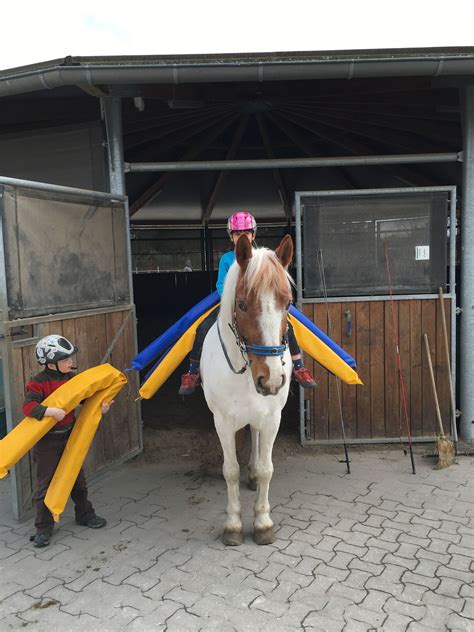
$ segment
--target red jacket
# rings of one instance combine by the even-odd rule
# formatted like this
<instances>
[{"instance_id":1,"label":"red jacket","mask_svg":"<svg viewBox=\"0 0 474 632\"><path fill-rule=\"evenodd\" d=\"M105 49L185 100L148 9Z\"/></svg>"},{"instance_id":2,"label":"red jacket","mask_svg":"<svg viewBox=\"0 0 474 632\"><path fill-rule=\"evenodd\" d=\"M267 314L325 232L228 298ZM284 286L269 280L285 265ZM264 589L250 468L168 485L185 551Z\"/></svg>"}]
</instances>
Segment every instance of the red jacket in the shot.
<instances>
[{"instance_id":1,"label":"red jacket","mask_svg":"<svg viewBox=\"0 0 474 632\"><path fill-rule=\"evenodd\" d=\"M22 408L25 415L41 420L45 413L47 407L42 404L44 399L62 385L74 376L73 372L66 374L45 368L28 382L26 386L26 396ZM57 423L55 427L65 426L74 423L75 419L74 411L72 411L65 416L63 420Z\"/></svg>"}]
</instances>

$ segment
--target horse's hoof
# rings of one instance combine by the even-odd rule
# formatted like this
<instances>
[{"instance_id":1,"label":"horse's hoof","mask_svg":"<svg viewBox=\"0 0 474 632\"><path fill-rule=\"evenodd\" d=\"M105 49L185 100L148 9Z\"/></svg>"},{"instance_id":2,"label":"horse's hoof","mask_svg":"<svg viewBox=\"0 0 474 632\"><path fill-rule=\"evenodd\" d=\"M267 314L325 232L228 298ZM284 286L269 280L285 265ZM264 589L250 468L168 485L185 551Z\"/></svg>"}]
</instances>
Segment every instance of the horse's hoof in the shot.
<instances>
[{"instance_id":1,"label":"horse's hoof","mask_svg":"<svg viewBox=\"0 0 474 632\"><path fill-rule=\"evenodd\" d=\"M255 478L249 478L248 481L247 485L248 489L255 491L257 490L257 479Z\"/></svg>"},{"instance_id":2,"label":"horse's hoof","mask_svg":"<svg viewBox=\"0 0 474 632\"><path fill-rule=\"evenodd\" d=\"M264 545L271 544L276 540L274 532L273 527L271 527L261 530L254 530L254 541L259 545Z\"/></svg>"},{"instance_id":3,"label":"horse's hoof","mask_svg":"<svg viewBox=\"0 0 474 632\"><path fill-rule=\"evenodd\" d=\"M240 546L243 542L243 531L230 531L224 530L222 537L222 541L225 546Z\"/></svg>"}]
</instances>

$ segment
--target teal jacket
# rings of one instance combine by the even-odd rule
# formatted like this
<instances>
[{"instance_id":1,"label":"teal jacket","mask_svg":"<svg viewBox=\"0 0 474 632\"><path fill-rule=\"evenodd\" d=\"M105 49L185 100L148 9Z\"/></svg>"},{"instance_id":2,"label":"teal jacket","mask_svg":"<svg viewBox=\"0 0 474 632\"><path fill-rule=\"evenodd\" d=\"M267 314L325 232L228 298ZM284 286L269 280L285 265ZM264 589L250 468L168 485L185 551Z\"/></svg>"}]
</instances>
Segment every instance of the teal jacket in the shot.
<instances>
[{"instance_id":1,"label":"teal jacket","mask_svg":"<svg viewBox=\"0 0 474 632\"><path fill-rule=\"evenodd\" d=\"M233 250L226 253L221 257L219 264L218 272L218 276L216 284L216 288L220 296L222 296L224 285L225 279L227 275L228 271L234 262L236 257L235 256L235 251Z\"/></svg>"}]
</instances>

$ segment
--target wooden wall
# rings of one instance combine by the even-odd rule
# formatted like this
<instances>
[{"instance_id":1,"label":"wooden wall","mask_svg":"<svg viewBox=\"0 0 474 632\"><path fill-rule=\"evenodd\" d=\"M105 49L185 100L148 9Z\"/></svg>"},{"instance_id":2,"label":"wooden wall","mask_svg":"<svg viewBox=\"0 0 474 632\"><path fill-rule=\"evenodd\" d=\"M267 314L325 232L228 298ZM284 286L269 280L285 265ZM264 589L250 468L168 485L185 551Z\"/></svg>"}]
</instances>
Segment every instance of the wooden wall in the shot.
<instances>
[{"instance_id":1,"label":"wooden wall","mask_svg":"<svg viewBox=\"0 0 474 632\"><path fill-rule=\"evenodd\" d=\"M377 301L329 303L329 312L332 325L332 335L328 326L327 309L325 304L305 304L303 312L357 360L357 372L365 386L348 386L339 381L342 403L342 410L347 439L379 439L406 436L405 417L400 413L402 404L397 357L394 342L390 301ZM438 394L445 431L449 433L450 415L449 382L443 343L440 304L437 299L394 300L395 319L398 324L399 344L411 432L414 437L432 436L438 434L434 402L423 338L424 332L428 335L435 374ZM305 398L311 400L311 418L308 430L308 440L341 440L340 414L335 377L307 356L306 365L314 371L319 386L313 391L305 391ZM451 303L446 298L445 305L449 340ZM349 335L345 311L350 310L352 321L352 331Z\"/></svg>"},{"instance_id":2,"label":"wooden wall","mask_svg":"<svg viewBox=\"0 0 474 632\"><path fill-rule=\"evenodd\" d=\"M134 319L129 308L40 323L36 325L37 335L34 340L27 340L23 343L16 334L12 352L12 374L13 398L12 413L15 426L24 416L21 410L27 381L40 370L34 354L35 346L38 339L51 333L61 334L73 342L79 349L77 356L78 371L98 365L104 356L125 319L128 318L123 330L117 340L108 362L121 371L130 366L131 359L136 355L134 339ZM109 465L118 462L141 449L140 423L138 416L138 408L134 400L137 395L138 382L136 372L127 372L128 384L119 393L111 410L102 420L86 460L85 469L87 475L97 473ZM21 504L26 513L31 501L32 486L30 456L26 455L18 466L17 482ZM19 327L15 322L15 332Z\"/></svg>"}]
</instances>

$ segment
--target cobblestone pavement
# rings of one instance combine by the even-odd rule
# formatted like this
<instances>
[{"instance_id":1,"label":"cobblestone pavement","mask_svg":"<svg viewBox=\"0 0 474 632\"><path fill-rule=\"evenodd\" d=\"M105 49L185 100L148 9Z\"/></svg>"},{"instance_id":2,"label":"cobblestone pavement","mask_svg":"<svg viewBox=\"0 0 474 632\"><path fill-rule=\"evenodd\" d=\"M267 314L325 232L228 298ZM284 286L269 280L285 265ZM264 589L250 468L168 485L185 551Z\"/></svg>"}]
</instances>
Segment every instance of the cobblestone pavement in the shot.
<instances>
[{"instance_id":1,"label":"cobblestone pavement","mask_svg":"<svg viewBox=\"0 0 474 632\"><path fill-rule=\"evenodd\" d=\"M226 549L219 540L226 500L225 484L217 471L204 474L185 457L178 463L147 464L142 458L102 477L91 486L91 496L99 513L108 519L108 527L97 532L75 525L69 506L48 549L34 549L28 539L32 531L31 523L16 523L11 514L8 479L0 483L0 629L65 630L243 630L407 631L474 630L474 524L473 457L460 457L457 465L435 472L431 462L417 458L418 474L411 475L409 459L400 450L352 451L352 474L348 477L337 456L299 454L278 459L271 487L271 499L278 538L274 545L259 547L251 539L253 492L241 485L246 536L243 546Z\"/></svg>"}]
</instances>

